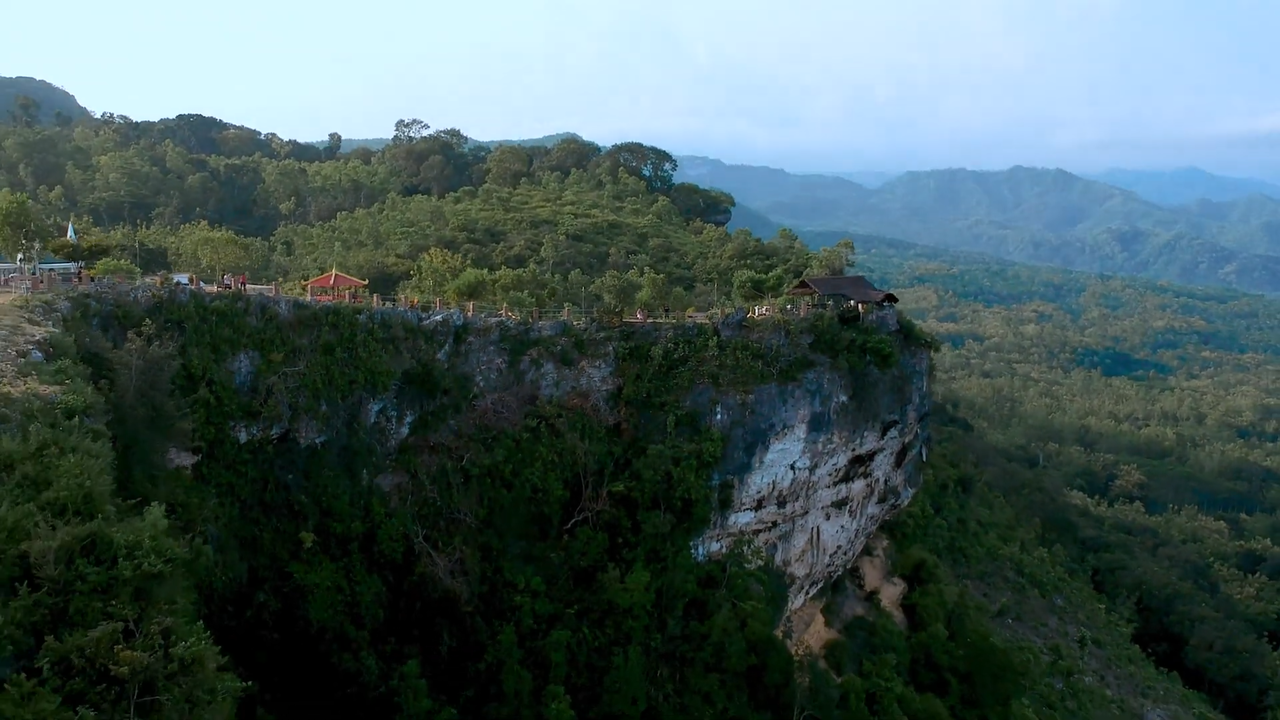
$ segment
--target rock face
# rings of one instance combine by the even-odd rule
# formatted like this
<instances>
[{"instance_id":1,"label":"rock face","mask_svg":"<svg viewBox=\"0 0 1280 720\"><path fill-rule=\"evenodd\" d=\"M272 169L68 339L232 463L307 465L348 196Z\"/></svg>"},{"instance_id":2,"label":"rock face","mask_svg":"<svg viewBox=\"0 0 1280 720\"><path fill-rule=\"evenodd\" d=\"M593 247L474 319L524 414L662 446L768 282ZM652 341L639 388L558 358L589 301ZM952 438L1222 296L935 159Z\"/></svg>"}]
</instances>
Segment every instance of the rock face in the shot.
<instances>
[{"instance_id":1,"label":"rock face","mask_svg":"<svg viewBox=\"0 0 1280 720\"><path fill-rule=\"evenodd\" d=\"M793 612L851 566L880 525L908 502L919 485L927 448L929 353L904 342L896 318L863 320L894 337L896 364L885 371L868 367L852 372L813 352L806 339L791 337L787 350L817 359L799 380L720 391L705 384L691 387L686 402L726 438L725 454L717 472L706 480L717 486L721 509L691 549L699 557L714 556L741 542L753 545L786 574L789 581L789 610ZM402 357L405 368L431 361L467 377L472 387L457 423L480 422L479 418L518 418L522 408L538 401L573 402L606 423L616 422L620 373L609 330L593 331L593 351L575 354L570 329L564 322L530 324L466 319L458 312L431 313L387 310L361 315L361 322L416 328L426 337L415 354ZM357 423L375 429L382 454L393 457L417 420L434 412L404 392L400 381L374 395L346 388L333 388L307 406L286 396L273 414L233 418L227 431L241 442L286 436L301 444L323 444ZM265 381L260 365L271 348L226 348L221 381L255 398L253 387ZM260 322L288 322L299 305L263 298ZM724 319L715 332L722 338L743 334L744 315ZM659 342L665 334L684 332L677 326L652 326L643 342ZM398 484L397 475L389 470L369 478L385 488ZM195 457L174 451L170 465L191 465ZM274 378L297 367L272 372Z\"/></svg>"},{"instance_id":2,"label":"rock face","mask_svg":"<svg viewBox=\"0 0 1280 720\"><path fill-rule=\"evenodd\" d=\"M925 351L904 349L898 365L889 371L862 370L853 375L824 366L809 372L798 382L760 386L747 394L718 392L704 386L688 399L728 440L720 473L709 482L733 485L730 509L710 520L708 532L692 547L698 556L714 556L739 541L754 543L789 579L789 611L794 611L852 565L879 526L907 503L919 485L927 440L929 354ZM461 345L445 344L438 359L457 358L472 376L483 403L501 399L515 387L524 387L543 400L559 400L573 393L590 398L600 417L608 418L618 381L610 352L565 367L536 350L512 363L493 334L475 331ZM388 427L388 443L394 446L406 436L415 414L388 396L371 405L364 421ZM453 327L470 323L455 312L423 317L423 324ZM552 322L533 327L532 332L544 338L564 335L565 324ZM736 316L723 322L721 332L734 333L744 318ZM323 441L324 435L306 426L294 434ZM899 330L895 314L889 328L877 323L885 333ZM242 373L248 365L237 359L231 369ZM513 326L509 321L489 321L490 326ZM253 434L237 428L241 439Z\"/></svg>"},{"instance_id":3,"label":"rock face","mask_svg":"<svg viewBox=\"0 0 1280 720\"><path fill-rule=\"evenodd\" d=\"M722 398L713 400L712 419L731 439L719 482L733 483L732 508L717 518L695 547L695 553L713 555L738 541L751 540L789 577L789 610L794 611L852 564L880 525L908 502L921 481L921 464L926 457L929 355L922 352L906 357L892 373L869 373L864 387L854 388L849 377L827 370L814 371L795 385L762 387L745 399Z\"/></svg>"}]
</instances>

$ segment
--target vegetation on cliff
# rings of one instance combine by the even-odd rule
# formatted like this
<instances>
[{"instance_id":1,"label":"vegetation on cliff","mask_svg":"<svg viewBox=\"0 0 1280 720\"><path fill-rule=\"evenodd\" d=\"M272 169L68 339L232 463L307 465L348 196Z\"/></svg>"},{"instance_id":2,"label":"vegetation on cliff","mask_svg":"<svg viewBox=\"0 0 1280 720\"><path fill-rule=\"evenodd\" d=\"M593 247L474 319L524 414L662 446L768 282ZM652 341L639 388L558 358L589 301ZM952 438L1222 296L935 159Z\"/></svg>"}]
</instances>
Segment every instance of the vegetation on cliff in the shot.
<instances>
[{"instance_id":1,"label":"vegetation on cliff","mask_svg":"<svg viewBox=\"0 0 1280 720\"><path fill-rule=\"evenodd\" d=\"M7 468L35 467L61 454L93 465L55 466L55 482L30 472L24 495L6 495L5 513L6 574L23 593L5 598L7 702L151 717L220 713L235 698L241 716L278 717L314 712L396 717L781 717L798 705L796 664L774 631L787 594L779 579L741 553L702 563L689 550L720 501L709 479L722 459L720 438L683 403L694 385L709 384L725 392L794 379L814 363L836 360L851 374L871 365L891 367L906 344L862 325L856 316L818 316L801 323L763 321L729 334L709 325L544 331L522 326L421 323L414 314L363 312L347 306L280 305L239 295L212 300L164 293L145 303L77 300L37 369L58 399L30 402L48 417L48 430L16 432L34 416L15 417L2 459ZM611 363L617 402L601 403L604 386L538 401L541 367L572 368L585 361ZM27 521L38 510L100 528L106 545L33 533ZM78 630L102 641L105 655L61 651L88 670L74 673L43 661L61 647L47 640ZM84 482L92 474L98 505L63 507L58 487ZM110 590L85 596L58 574L68 562ZM138 566L122 565L128 528L152 554ZM132 632L145 621L166 629L140 649ZM189 470L163 461L172 448L201 458ZM418 418L396 452L390 439L408 413ZM28 593L64 611L38 613L19 602ZM120 624L125 642L103 635L103 613ZM136 675L119 675L130 653L142 655Z\"/></svg>"}]
</instances>

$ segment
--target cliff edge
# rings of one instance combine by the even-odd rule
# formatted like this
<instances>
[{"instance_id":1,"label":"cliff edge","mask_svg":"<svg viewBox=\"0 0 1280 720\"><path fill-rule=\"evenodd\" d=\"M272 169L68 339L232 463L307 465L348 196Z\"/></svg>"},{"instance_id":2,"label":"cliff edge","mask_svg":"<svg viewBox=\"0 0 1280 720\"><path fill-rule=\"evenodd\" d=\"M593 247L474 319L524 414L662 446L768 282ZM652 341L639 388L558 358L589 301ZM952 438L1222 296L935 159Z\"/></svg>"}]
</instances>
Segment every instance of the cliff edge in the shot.
<instances>
[{"instance_id":1,"label":"cliff edge","mask_svg":"<svg viewBox=\"0 0 1280 720\"><path fill-rule=\"evenodd\" d=\"M851 566L877 527L912 498L927 451L929 349L911 327L874 327L856 314L823 313L796 320L729 318L717 324L668 324L616 327L469 319L456 312L425 313L318 305L257 297L208 298L171 291L140 291L131 296L78 297L58 309L83 355L132 354L155 366L147 376L185 408L164 450L170 469L185 469L217 492L219 469L247 464L245 452L271 458L276 470L251 467L236 489L281 481L301 488L301 480L279 466L281 452L323 451L348 484L369 483L411 513L427 513L421 498L488 454L498 452L492 432L541 433L549 411L587 418L594 428L628 447L606 467L587 458L590 440L561 428L548 440L582 479L555 502L560 532L598 521L636 493L626 468L659 449L696 460L705 498L689 501L669 486L655 487L651 498L661 517L682 501L700 517L687 541L694 557L711 558L734 552L760 553L787 578L786 612L794 611ZM478 591L465 569L467 549L441 541L420 543L422 556L462 596ZM515 458L503 478L488 478L506 491L523 483L537 487L534 465ZM480 525L478 508L454 508L458 532ZM226 487L223 501L233 511L241 502ZM458 496L449 502L483 504L485 500ZM452 519L436 528L442 538L450 533Z\"/></svg>"}]
</instances>

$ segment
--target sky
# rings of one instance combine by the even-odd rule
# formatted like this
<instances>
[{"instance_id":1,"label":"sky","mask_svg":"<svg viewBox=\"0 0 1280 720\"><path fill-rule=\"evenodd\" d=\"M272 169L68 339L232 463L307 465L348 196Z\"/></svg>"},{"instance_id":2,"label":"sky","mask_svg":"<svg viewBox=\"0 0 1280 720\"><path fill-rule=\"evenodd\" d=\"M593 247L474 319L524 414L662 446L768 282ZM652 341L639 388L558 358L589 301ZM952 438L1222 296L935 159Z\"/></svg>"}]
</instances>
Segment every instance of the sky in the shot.
<instances>
[{"instance_id":1,"label":"sky","mask_svg":"<svg viewBox=\"0 0 1280 720\"><path fill-rule=\"evenodd\" d=\"M0 48L0 75L29 75L63 86L88 108L148 120L194 112L307 141L336 131L349 138L389 136L396 119L414 117L482 139L523 138L571 130L600 143L639 140L671 151L803 171L907 170L940 167L1000 168L1015 164L1059 166L1081 172L1113 167L1161 168L1194 165L1225 173L1280 178L1280 55L1272 49L1280 26L1280 2L1269 0L651 0L636 2L568 0L477 0L447 3L226 0L216 3L62 1L17 3L5 10L6 25L45 31L6 33Z\"/></svg>"}]
</instances>

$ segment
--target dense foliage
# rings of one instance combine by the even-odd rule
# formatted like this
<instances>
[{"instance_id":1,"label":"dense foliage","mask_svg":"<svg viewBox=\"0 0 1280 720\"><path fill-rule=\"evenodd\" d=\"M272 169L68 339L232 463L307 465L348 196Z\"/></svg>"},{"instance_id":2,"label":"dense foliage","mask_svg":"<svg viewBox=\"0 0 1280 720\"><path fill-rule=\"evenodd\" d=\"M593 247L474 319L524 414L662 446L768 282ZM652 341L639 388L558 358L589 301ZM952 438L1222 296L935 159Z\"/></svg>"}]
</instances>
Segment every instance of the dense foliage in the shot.
<instances>
[{"instance_id":1,"label":"dense foliage","mask_svg":"<svg viewBox=\"0 0 1280 720\"><path fill-rule=\"evenodd\" d=\"M774 631L787 593L777 577L742 554L702 563L689 551L718 502L709 478L722 458L721 439L684 404L694 383L711 383L727 391L795 378L815 360L795 335L808 334L850 372L893 367L901 345L847 317L817 316L800 325L766 322L746 335L723 336L712 326L569 331L561 336L362 313L346 306L277 306L237 295L201 302L178 293L141 305L121 302L102 309L81 300L39 374L59 392L56 404L33 402L28 415L13 418L2 458L9 468L35 467L60 450L74 460L47 489L33 472L5 498L34 504L32 511L5 512L6 572L23 591L6 597L6 701L15 707L38 697L45 706L151 717L219 715L234 698L243 717L293 717L301 713L409 717L786 717L800 704L795 663ZM613 410L581 398L562 404L531 401L516 383L479 395L471 375L487 371L494 359L436 350L469 338L486 347L571 366L602 352L614 359L619 386ZM126 622L152 619L168 628L142 649L156 666L119 680L75 674L41 660L60 648L41 639L80 629L105 642L104 674L131 648L102 633L103 612ZM130 529L150 552L149 563L128 566L125 539L76 546L45 559L29 520L37 510L95 526L112 539ZM382 422L361 422L375 400L420 418L393 455ZM82 508L58 506L85 478L91 472L98 505ZM107 590L86 595L60 581L67 561ZM162 462L171 447L200 456L191 471ZM27 609L27 593L67 608L55 616ZM46 417L52 426L36 435L18 432L20 423ZM236 435L231 429L281 425L293 430ZM319 444L304 435L302 415L328 438ZM74 662L87 650L62 650ZM70 438L49 447L48 434Z\"/></svg>"},{"instance_id":2,"label":"dense foliage","mask_svg":"<svg viewBox=\"0 0 1280 720\"><path fill-rule=\"evenodd\" d=\"M1023 519L1007 521L1021 544L987 543L989 524L951 528L938 548L964 548L971 559L947 563L1043 653L1065 653L1079 663L1069 670L1107 688L1134 685L1141 659L1129 654L1128 642L1233 718L1271 717L1277 713L1280 580L1279 524L1280 438L1280 302L1225 291L1189 289L985 261L864 236L858 240L864 267L882 284L901 289L905 309L948 346L936 356L941 396L964 420L956 423L982 482L981 495ZM1069 651L1082 627L1089 632L1088 652ZM1115 620L1087 619L1099 602ZM1025 562L1028 553L1049 553L1043 563ZM1061 570L1044 580L1047 565ZM1028 593L1029 580L1042 585Z\"/></svg>"},{"instance_id":3,"label":"dense foliage","mask_svg":"<svg viewBox=\"0 0 1280 720\"><path fill-rule=\"evenodd\" d=\"M838 177L792 175L780 170L726 164L705 158L683 158L679 178L731 192L751 212L737 216L741 227L768 233L779 223L795 228L878 234L949 249L981 252L1005 259L1087 271L1141 276L1191 285L1226 286L1254 292L1280 293L1280 199L1258 194L1223 202L1205 200L1179 207L1162 207L1133 193L1060 170L1019 167L993 173L955 169L904 173L872 189Z\"/></svg>"},{"instance_id":4,"label":"dense foliage","mask_svg":"<svg viewBox=\"0 0 1280 720\"><path fill-rule=\"evenodd\" d=\"M549 144L477 143L455 129L433 130L421 120L398 120L394 137L377 151L365 146L343 153L343 139L335 133L324 145L300 143L196 114L150 123L108 114L56 126L22 123L0 125L0 254L31 256L39 248L73 260L125 259L145 272L248 273L256 279L301 281L334 267L370 280L375 292L446 293L432 282L443 271L459 282L452 295L520 306L609 303L607 286L591 286L610 270L623 276L605 284L626 289L633 281L682 293L647 302L709 305L739 289L776 291L816 261L793 236L763 246L748 233L725 232L735 201L728 195L673 180L677 162L663 150L632 142L604 148L570 135ZM80 241L58 240L73 221Z\"/></svg>"}]
</instances>

